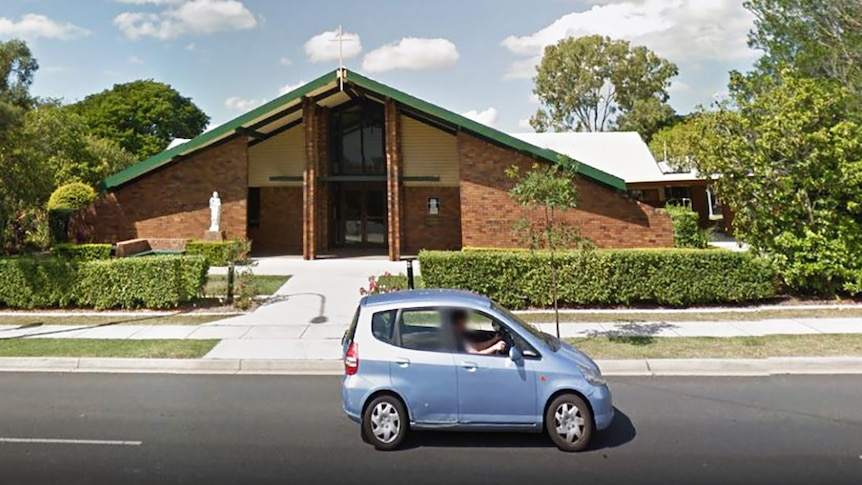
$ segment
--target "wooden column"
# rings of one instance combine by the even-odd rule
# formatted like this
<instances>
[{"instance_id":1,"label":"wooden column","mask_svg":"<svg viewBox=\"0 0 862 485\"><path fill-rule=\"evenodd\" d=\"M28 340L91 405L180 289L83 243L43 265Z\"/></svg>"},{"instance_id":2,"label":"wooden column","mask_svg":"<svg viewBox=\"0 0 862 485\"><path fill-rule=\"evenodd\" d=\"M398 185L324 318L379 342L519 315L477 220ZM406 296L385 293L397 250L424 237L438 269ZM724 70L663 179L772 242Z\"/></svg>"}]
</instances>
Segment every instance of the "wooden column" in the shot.
<instances>
[{"instance_id":1,"label":"wooden column","mask_svg":"<svg viewBox=\"0 0 862 485\"><path fill-rule=\"evenodd\" d=\"M390 260L396 261L400 259L402 247L402 186L401 182L402 168L401 141L401 128L399 111L395 102L390 99L385 102L385 128L387 172L388 218L387 229L388 233L389 255Z\"/></svg>"}]
</instances>

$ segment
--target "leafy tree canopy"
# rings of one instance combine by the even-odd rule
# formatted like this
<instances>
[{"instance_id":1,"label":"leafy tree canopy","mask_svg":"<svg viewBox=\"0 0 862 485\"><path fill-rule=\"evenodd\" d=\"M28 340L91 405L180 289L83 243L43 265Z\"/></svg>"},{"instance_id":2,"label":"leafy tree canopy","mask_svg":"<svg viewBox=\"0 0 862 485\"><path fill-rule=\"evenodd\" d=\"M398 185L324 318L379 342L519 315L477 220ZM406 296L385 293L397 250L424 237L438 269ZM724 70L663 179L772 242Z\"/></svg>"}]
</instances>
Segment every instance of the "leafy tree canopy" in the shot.
<instances>
[{"instance_id":1,"label":"leafy tree canopy","mask_svg":"<svg viewBox=\"0 0 862 485\"><path fill-rule=\"evenodd\" d=\"M148 158L164 150L174 138L193 138L203 132L209 121L209 117L188 98L182 96L169 85L150 80L139 80L129 83L116 85L111 89L87 97L81 101L68 107L81 116L91 128L91 134L116 142L120 146L140 159Z\"/></svg>"},{"instance_id":2,"label":"leafy tree canopy","mask_svg":"<svg viewBox=\"0 0 862 485\"><path fill-rule=\"evenodd\" d=\"M12 40L5 42L0 42L0 143L4 143L9 135L9 131L19 124L24 113L32 107L33 100L29 93L29 89L33 81L33 77L38 68L38 64L27 45L22 40Z\"/></svg>"},{"instance_id":3,"label":"leafy tree canopy","mask_svg":"<svg viewBox=\"0 0 862 485\"><path fill-rule=\"evenodd\" d=\"M695 126L701 135L695 162L701 173L715 174L718 194L737 211L733 226L739 238L773 258L790 288L806 293L831 294L841 292L862 294L862 186L862 124L846 115L856 101L855 95L839 82L808 78L786 69L772 77L771 82L754 93L738 93L713 116L699 118Z\"/></svg>"},{"instance_id":4,"label":"leafy tree canopy","mask_svg":"<svg viewBox=\"0 0 862 485\"><path fill-rule=\"evenodd\" d=\"M643 47L633 47L629 42L596 35L577 38L570 37L546 48L543 59L537 70L534 92L538 97L542 106L530 121L536 131L604 131L618 128L636 129L648 137L673 115L673 110L667 105L669 80L678 74L678 67Z\"/></svg>"}]
</instances>

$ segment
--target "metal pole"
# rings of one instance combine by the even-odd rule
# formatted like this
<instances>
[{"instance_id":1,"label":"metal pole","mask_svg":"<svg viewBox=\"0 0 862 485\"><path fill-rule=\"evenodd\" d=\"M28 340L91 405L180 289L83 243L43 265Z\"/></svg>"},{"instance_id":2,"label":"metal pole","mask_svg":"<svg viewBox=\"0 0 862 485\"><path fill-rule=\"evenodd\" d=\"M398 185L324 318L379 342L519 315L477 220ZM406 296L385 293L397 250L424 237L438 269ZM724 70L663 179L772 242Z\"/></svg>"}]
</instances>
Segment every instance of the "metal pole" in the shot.
<instances>
[{"instance_id":1,"label":"metal pole","mask_svg":"<svg viewBox=\"0 0 862 485\"><path fill-rule=\"evenodd\" d=\"M232 261L228 266L227 283L227 303L232 305L234 297L234 275L235 269Z\"/></svg>"},{"instance_id":2,"label":"metal pole","mask_svg":"<svg viewBox=\"0 0 862 485\"><path fill-rule=\"evenodd\" d=\"M407 271L408 289L413 291L414 287L414 275L413 270L412 259L407 259Z\"/></svg>"}]
</instances>

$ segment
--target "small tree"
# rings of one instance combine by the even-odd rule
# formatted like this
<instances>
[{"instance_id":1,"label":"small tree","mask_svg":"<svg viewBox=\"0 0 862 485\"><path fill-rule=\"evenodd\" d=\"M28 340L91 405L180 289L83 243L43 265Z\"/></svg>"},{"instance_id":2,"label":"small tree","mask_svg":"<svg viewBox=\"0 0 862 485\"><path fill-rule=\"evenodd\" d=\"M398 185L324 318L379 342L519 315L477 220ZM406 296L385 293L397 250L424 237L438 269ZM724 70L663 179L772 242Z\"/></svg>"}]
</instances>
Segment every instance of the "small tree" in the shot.
<instances>
[{"instance_id":1,"label":"small tree","mask_svg":"<svg viewBox=\"0 0 862 485\"><path fill-rule=\"evenodd\" d=\"M510 196L522 206L532 211L537 211L543 216L537 219L525 217L515 222L514 233L533 250L545 249L549 251L549 265L551 273L552 291L557 337L560 337L560 326L558 302L557 270L555 256L556 250L578 246L583 247L588 243L581 237L577 228L558 218L563 213L577 207L577 187L575 183L575 162L563 156L558 164L534 164L531 170L523 174L518 167L514 166L507 171L507 176L516 182L510 191Z\"/></svg>"}]
</instances>

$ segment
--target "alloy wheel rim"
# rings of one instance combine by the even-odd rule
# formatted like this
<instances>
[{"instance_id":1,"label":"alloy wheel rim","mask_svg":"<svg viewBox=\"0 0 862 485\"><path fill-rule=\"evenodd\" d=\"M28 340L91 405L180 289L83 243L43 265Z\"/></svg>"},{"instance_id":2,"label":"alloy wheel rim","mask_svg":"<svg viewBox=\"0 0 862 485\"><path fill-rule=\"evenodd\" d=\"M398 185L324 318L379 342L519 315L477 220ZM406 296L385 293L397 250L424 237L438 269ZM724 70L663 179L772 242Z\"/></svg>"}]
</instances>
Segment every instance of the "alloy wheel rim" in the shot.
<instances>
[{"instance_id":1,"label":"alloy wheel rim","mask_svg":"<svg viewBox=\"0 0 862 485\"><path fill-rule=\"evenodd\" d=\"M571 403L563 403L557 407L554 415L556 431L558 435L564 439L567 443L574 444L583 436L585 428L585 421L578 407Z\"/></svg>"},{"instance_id":2,"label":"alloy wheel rim","mask_svg":"<svg viewBox=\"0 0 862 485\"><path fill-rule=\"evenodd\" d=\"M375 437L384 444L388 444L395 440L400 431L401 425L401 421L398 412L393 405L387 402L383 402L376 405L372 411L371 418L371 430Z\"/></svg>"}]
</instances>

